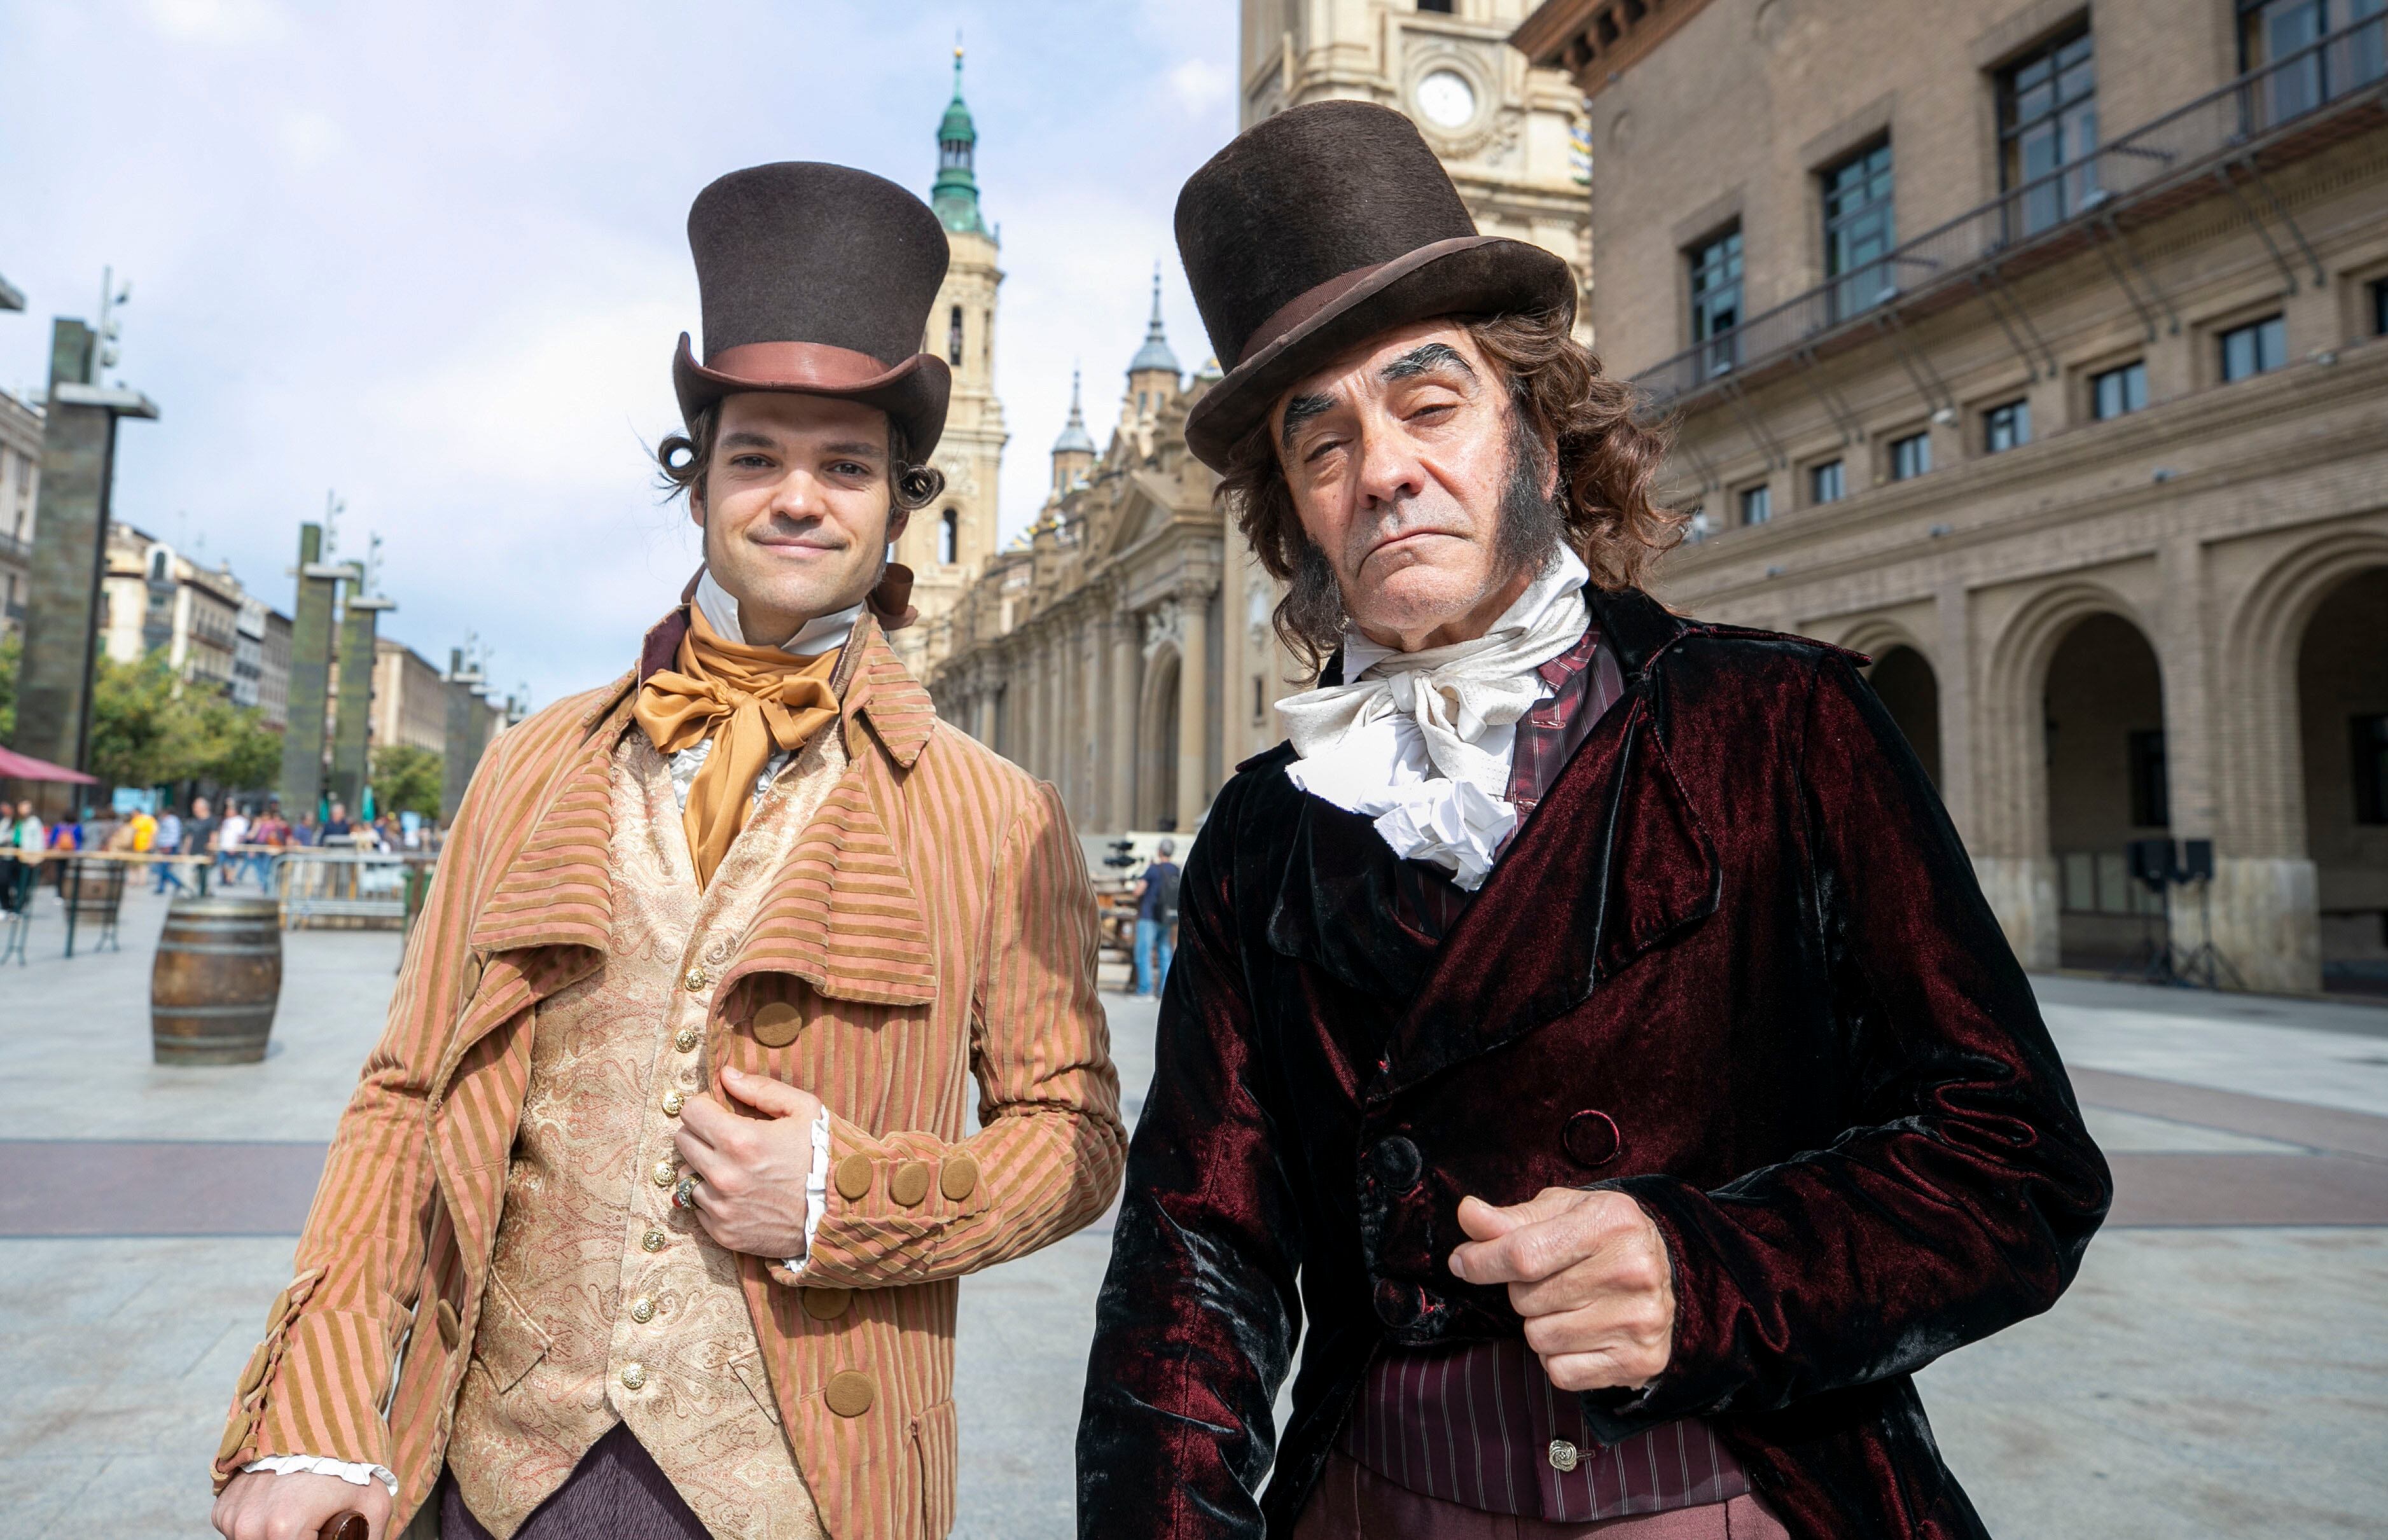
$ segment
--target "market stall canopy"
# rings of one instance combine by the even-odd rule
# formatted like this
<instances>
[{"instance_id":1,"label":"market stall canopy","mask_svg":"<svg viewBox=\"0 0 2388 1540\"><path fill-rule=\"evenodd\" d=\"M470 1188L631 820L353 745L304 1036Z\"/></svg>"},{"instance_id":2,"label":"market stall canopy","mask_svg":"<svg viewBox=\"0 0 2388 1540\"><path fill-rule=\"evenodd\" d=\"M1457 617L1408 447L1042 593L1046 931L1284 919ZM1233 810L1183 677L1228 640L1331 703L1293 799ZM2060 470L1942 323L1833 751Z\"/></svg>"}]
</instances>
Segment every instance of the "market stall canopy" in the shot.
<instances>
[{"instance_id":1,"label":"market stall canopy","mask_svg":"<svg viewBox=\"0 0 2388 1540\"><path fill-rule=\"evenodd\" d=\"M97 777L14 752L0 745L0 779L15 779L30 781L95 784Z\"/></svg>"}]
</instances>

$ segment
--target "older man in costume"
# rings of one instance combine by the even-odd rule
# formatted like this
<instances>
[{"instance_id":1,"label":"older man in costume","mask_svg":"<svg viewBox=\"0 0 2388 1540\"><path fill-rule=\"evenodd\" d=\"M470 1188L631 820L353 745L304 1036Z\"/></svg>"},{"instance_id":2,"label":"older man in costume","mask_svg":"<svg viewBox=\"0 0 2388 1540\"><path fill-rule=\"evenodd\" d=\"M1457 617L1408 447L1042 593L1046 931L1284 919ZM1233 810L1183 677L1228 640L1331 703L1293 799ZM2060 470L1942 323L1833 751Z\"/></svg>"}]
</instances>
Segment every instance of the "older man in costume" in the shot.
<instances>
[{"instance_id":1,"label":"older man in costume","mask_svg":"<svg viewBox=\"0 0 2388 1540\"><path fill-rule=\"evenodd\" d=\"M946 363L917 350L948 254L934 214L894 184L835 165L778 164L730 174L699 196L688 220L704 303L705 362L681 339L674 374L687 428L661 454L704 531L705 567L621 680L544 710L495 743L464 801L411 944L388 1025L344 1117L286 1288L241 1380L217 1462L217 1527L237 1540L298 1535L353 1508L381 1533L583 1540L711 1536L936 1540L953 1521L956 1449L952 1346L959 1276L1048 1244L1100 1214L1116 1188L1124 1139L1094 979L1095 913L1078 847L1053 792L941 724L882 635L908 619L908 572L885 565L886 545L941 484L925 464L947 408ZM981 1131L965 1138L966 1094L975 1075Z\"/></svg>"},{"instance_id":2,"label":"older man in costume","mask_svg":"<svg viewBox=\"0 0 2388 1540\"><path fill-rule=\"evenodd\" d=\"M1939 1355L2051 1305L2072 1277L2110 1191L2028 988L1927 779L1848 654L1811 642L1679 617L1636 586L1675 524L1647 500L1660 448L1629 415L1630 398L1569 336L1574 287L1564 261L1530 245L1479 235L1435 159L1405 119L1368 104L1297 106L1244 134L1186 185L1177 237L1212 340L1234 367L1192 410L1187 430L1268 568L1289 583L1279 630L1325 668L1318 687L1281 703L1292 741L1241 766L1208 814L1183 876L1180 938L1099 1317L1077 1457L1085 1537L1481 1537L1966 1536L1982 1528L1936 1450L1910 1375ZM1303 1355L1281 1442L1271 1411L1299 1333Z\"/></svg>"}]
</instances>

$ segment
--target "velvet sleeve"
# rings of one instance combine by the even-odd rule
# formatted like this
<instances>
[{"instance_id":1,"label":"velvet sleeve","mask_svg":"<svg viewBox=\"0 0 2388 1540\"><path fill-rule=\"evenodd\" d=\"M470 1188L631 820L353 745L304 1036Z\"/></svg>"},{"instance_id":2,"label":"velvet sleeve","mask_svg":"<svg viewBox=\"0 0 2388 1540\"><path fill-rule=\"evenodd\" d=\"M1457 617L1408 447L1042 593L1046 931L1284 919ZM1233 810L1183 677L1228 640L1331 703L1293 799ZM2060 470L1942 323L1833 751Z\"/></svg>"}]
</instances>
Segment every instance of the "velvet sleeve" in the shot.
<instances>
[{"instance_id":1,"label":"velvet sleeve","mask_svg":"<svg viewBox=\"0 0 2388 1540\"><path fill-rule=\"evenodd\" d=\"M1924 771L1873 691L1837 654L1818 667L1798 756L1810 913L1832 977L1834 1028L1843 1044L1848 1128L1826 1147L1749 1173L1712 1192L1658 1175L1606 1183L1636 1198L1663 1233L1673 1264L1677 1315L1670 1367L1641 1393L1587 1396L1597 1431L1613 1437L1686 1413L1763 1411L1918 1369L1940 1355L2050 1307L2069 1282L2112 1195L2109 1172L2087 1131L2026 977L1988 909L1968 858Z\"/></svg>"},{"instance_id":2,"label":"velvet sleeve","mask_svg":"<svg viewBox=\"0 0 2388 1540\"><path fill-rule=\"evenodd\" d=\"M1154 1080L1130 1146L1125 1186L1108 1272L1100 1291L1077 1449L1079 1533L1088 1540L1165 1536L1257 1539L1264 1531L1256 1495L1274 1457L1273 1399L1289 1366L1296 1331L1301 1221L1279 1156L1267 1067L1261 1051L1233 921L1228 857L1236 846L1228 795L1224 793L1188 858L1181 885L1180 937L1160 1010Z\"/></svg>"}]
</instances>

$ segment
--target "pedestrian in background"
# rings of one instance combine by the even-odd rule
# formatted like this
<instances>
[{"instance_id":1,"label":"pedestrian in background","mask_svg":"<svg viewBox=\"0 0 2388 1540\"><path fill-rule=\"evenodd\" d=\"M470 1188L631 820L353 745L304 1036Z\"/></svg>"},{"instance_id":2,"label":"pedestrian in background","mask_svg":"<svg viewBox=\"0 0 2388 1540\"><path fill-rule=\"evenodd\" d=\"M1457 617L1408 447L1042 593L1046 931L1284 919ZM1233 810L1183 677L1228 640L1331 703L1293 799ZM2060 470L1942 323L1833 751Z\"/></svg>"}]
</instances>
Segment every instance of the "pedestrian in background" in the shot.
<instances>
[{"instance_id":1,"label":"pedestrian in background","mask_svg":"<svg viewBox=\"0 0 2388 1540\"><path fill-rule=\"evenodd\" d=\"M170 801L158 820L151 852L163 858L155 864L154 894L164 894L171 885L178 893L185 890L172 858L182 852L185 836L184 820Z\"/></svg>"},{"instance_id":2,"label":"pedestrian in background","mask_svg":"<svg viewBox=\"0 0 2388 1540\"><path fill-rule=\"evenodd\" d=\"M188 858L187 870L204 893L208 885L205 879L214 860L222 821L215 815L210 799L204 796L194 796L191 807L191 817L184 821L183 854Z\"/></svg>"},{"instance_id":3,"label":"pedestrian in background","mask_svg":"<svg viewBox=\"0 0 2388 1540\"><path fill-rule=\"evenodd\" d=\"M235 884L246 859L243 849L249 834L249 820L237 803L230 805L218 832L216 846L219 881L226 885Z\"/></svg>"},{"instance_id":4,"label":"pedestrian in background","mask_svg":"<svg viewBox=\"0 0 2388 1540\"><path fill-rule=\"evenodd\" d=\"M4 873L7 879L8 908L20 910L30 898L34 884L35 875L44 854L44 831L31 800L20 800L6 828L5 845L16 856Z\"/></svg>"},{"instance_id":5,"label":"pedestrian in background","mask_svg":"<svg viewBox=\"0 0 2388 1540\"><path fill-rule=\"evenodd\" d=\"M1173 959L1181 870L1174 861L1175 842L1165 837L1157 843L1155 859L1147 866L1139 894L1135 940L1136 993L1140 999L1157 995L1164 984Z\"/></svg>"}]
</instances>

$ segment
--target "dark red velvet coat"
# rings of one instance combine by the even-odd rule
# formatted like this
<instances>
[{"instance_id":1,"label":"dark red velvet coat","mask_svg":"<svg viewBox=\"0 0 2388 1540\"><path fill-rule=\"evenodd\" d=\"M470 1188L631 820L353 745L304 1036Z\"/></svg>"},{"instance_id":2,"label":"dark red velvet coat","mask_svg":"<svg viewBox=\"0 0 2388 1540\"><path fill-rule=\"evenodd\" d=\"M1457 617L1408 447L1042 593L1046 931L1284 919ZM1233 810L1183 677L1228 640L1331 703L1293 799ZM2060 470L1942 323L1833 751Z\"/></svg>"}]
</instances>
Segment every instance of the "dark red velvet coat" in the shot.
<instances>
[{"instance_id":1,"label":"dark red velvet coat","mask_svg":"<svg viewBox=\"0 0 2388 1540\"><path fill-rule=\"evenodd\" d=\"M1582 745L1439 950L1405 947L1387 924L1393 861L1366 821L1294 789L1283 747L1247 763L1221 792L1185 868L1180 940L1161 1013L1156 1075L1133 1143L1111 1266L1100 1295L1078 1452L1080 1534L1088 1539L1289 1536L1376 1351L1519 1332L1503 1291L1465 1285L1447 1271L1461 1195L1515 1203L1551 1185L1617 1187L1644 1205L1668 1241L1679 1306L1670 1368L1645 1391L1587 1396L1594 1427L1614 1436L1687 1414L1709 1418L1796 1536L1978 1536L1980 1521L1937 1454L1910 1374L1941 1354L2049 1307L2070 1280L2111 1191L2030 992L1927 778L1848 655L1804 640L1683 621L1631 591L1593 600L1628 690ZM1271 1409L1302 1324L1308 1330L1281 1448Z\"/></svg>"}]
</instances>

